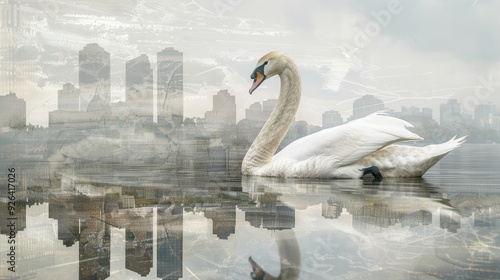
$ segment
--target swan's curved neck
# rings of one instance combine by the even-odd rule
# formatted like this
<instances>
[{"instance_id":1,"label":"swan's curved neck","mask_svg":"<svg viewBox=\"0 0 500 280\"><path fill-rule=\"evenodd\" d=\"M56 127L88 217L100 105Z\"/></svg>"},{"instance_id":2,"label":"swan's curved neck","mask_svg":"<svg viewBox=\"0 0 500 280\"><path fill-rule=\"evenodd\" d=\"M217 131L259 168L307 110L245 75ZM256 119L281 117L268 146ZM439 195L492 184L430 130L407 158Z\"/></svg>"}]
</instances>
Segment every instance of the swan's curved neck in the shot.
<instances>
[{"instance_id":1,"label":"swan's curved neck","mask_svg":"<svg viewBox=\"0 0 500 280\"><path fill-rule=\"evenodd\" d=\"M243 174L252 174L251 170L262 166L270 162L285 135L293 121L300 102L301 92L301 83L299 74L296 65L289 59L283 72L279 75L281 80L280 93L277 103L270 116L257 136L246 154L242 164L242 170Z\"/></svg>"}]
</instances>

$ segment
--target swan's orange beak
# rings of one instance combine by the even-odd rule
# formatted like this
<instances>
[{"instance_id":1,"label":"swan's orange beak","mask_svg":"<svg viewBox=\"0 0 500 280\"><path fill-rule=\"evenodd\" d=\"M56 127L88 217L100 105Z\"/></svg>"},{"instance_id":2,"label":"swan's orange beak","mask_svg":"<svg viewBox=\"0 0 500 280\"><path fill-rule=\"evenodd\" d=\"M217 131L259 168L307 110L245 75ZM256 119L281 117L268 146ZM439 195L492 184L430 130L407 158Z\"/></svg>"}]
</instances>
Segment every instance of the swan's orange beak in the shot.
<instances>
[{"instance_id":1,"label":"swan's orange beak","mask_svg":"<svg viewBox=\"0 0 500 280\"><path fill-rule=\"evenodd\" d=\"M265 63L256 68L250 77L254 80L252 85L249 90L249 92L251 95L253 91L258 88L261 83L266 79L266 75L264 73L264 67L266 63Z\"/></svg>"},{"instance_id":2,"label":"swan's orange beak","mask_svg":"<svg viewBox=\"0 0 500 280\"><path fill-rule=\"evenodd\" d=\"M258 86L265 80L265 76L262 73L258 72L254 72L256 73L255 76L253 83L249 90L249 92L251 95L253 91L258 88Z\"/></svg>"}]
</instances>

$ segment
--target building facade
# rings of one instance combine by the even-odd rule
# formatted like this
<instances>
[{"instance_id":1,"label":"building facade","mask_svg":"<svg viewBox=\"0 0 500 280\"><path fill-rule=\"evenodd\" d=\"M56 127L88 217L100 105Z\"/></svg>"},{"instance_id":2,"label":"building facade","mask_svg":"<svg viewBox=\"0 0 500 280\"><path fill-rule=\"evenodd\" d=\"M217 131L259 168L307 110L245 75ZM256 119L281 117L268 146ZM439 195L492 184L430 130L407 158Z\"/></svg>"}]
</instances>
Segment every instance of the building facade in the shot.
<instances>
[{"instance_id":1,"label":"building facade","mask_svg":"<svg viewBox=\"0 0 500 280\"><path fill-rule=\"evenodd\" d=\"M22 99L18 98L15 93L11 92L8 95L0 96L0 127L13 127L11 128L20 127L24 127L26 124L26 102Z\"/></svg>"},{"instance_id":2,"label":"building facade","mask_svg":"<svg viewBox=\"0 0 500 280\"><path fill-rule=\"evenodd\" d=\"M158 124L171 122L175 125L180 125L183 121L183 54L173 48L169 47L157 53L157 112Z\"/></svg>"},{"instance_id":3,"label":"building facade","mask_svg":"<svg viewBox=\"0 0 500 280\"><path fill-rule=\"evenodd\" d=\"M146 54L142 54L139 56L126 62L126 101L132 113L137 116L153 117L153 70L149 58Z\"/></svg>"},{"instance_id":4,"label":"building facade","mask_svg":"<svg viewBox=\"0 0 500 280\"><path fill-rule=\"evenodd\" d=\"M82 111L88 111L91 102L96 103L103 103L100 107L109 105L111 101L110 66L110 53L106 51L96 43L87 44L82 50L79 51L79 83L81 96L80 103L80 107Z\"/></svg>"}]
</instances>

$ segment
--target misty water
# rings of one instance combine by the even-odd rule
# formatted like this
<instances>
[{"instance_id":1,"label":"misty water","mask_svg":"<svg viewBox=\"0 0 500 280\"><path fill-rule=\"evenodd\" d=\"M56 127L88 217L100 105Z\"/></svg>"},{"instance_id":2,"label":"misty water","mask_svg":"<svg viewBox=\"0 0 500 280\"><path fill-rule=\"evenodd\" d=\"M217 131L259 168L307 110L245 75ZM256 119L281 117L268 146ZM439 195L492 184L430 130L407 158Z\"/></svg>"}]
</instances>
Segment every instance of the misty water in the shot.
<instances>
[{"instance_id":1,"label":"misty water","mask_svg":"<svg viewBox=\"0 0 500 280\"><path fill-rule=\"evenodd\" d=\"M470 145L466 144L445 157L422 178L404 179L385 178L378 184L367 177L362 180L311 180L241 177L221 172L208 172L209 166L200 166L195 172L171 171L152 165L125 166L118 164L83 172L76 165L60 169L56 187L29 187L24 197L19 196L17 201L16 272L9 271L5 257L8 253L7 209L3 206L0 214L2 221L0 278L45 279L49 278L76 279L251 279L249 256L271 275L278 276L281 272L300 271L300 279L500 279L500 145Z\"/></svg>"}]
</instances>

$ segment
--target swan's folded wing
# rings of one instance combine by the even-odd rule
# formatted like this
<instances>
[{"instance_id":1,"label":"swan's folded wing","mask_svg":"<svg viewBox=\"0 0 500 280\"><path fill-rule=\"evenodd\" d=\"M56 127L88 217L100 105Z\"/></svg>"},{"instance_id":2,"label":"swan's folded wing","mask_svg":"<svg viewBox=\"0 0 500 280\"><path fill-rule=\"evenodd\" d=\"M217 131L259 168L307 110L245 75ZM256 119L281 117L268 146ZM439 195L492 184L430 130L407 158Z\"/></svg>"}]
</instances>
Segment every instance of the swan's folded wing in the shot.
<instances>
[{"instance_id":1,"label":"swan's folded wing","mask_svg":"<svg viewBox=\"0 0 500 280\"><path fill-rule=\"evenodd\" d=\"M422 138L409 130L405 127L413 127L407 122L397 118L388 116L382 113L375 113L363 118L348 123L344 125L323 130L294 141L273 157L275 160L286 159L298 161L306 160L315 157L331 157L333 168L346 165L351 164L380 149L395 142L414 140L422 140Z\"/></svg>"}]
</instances>

